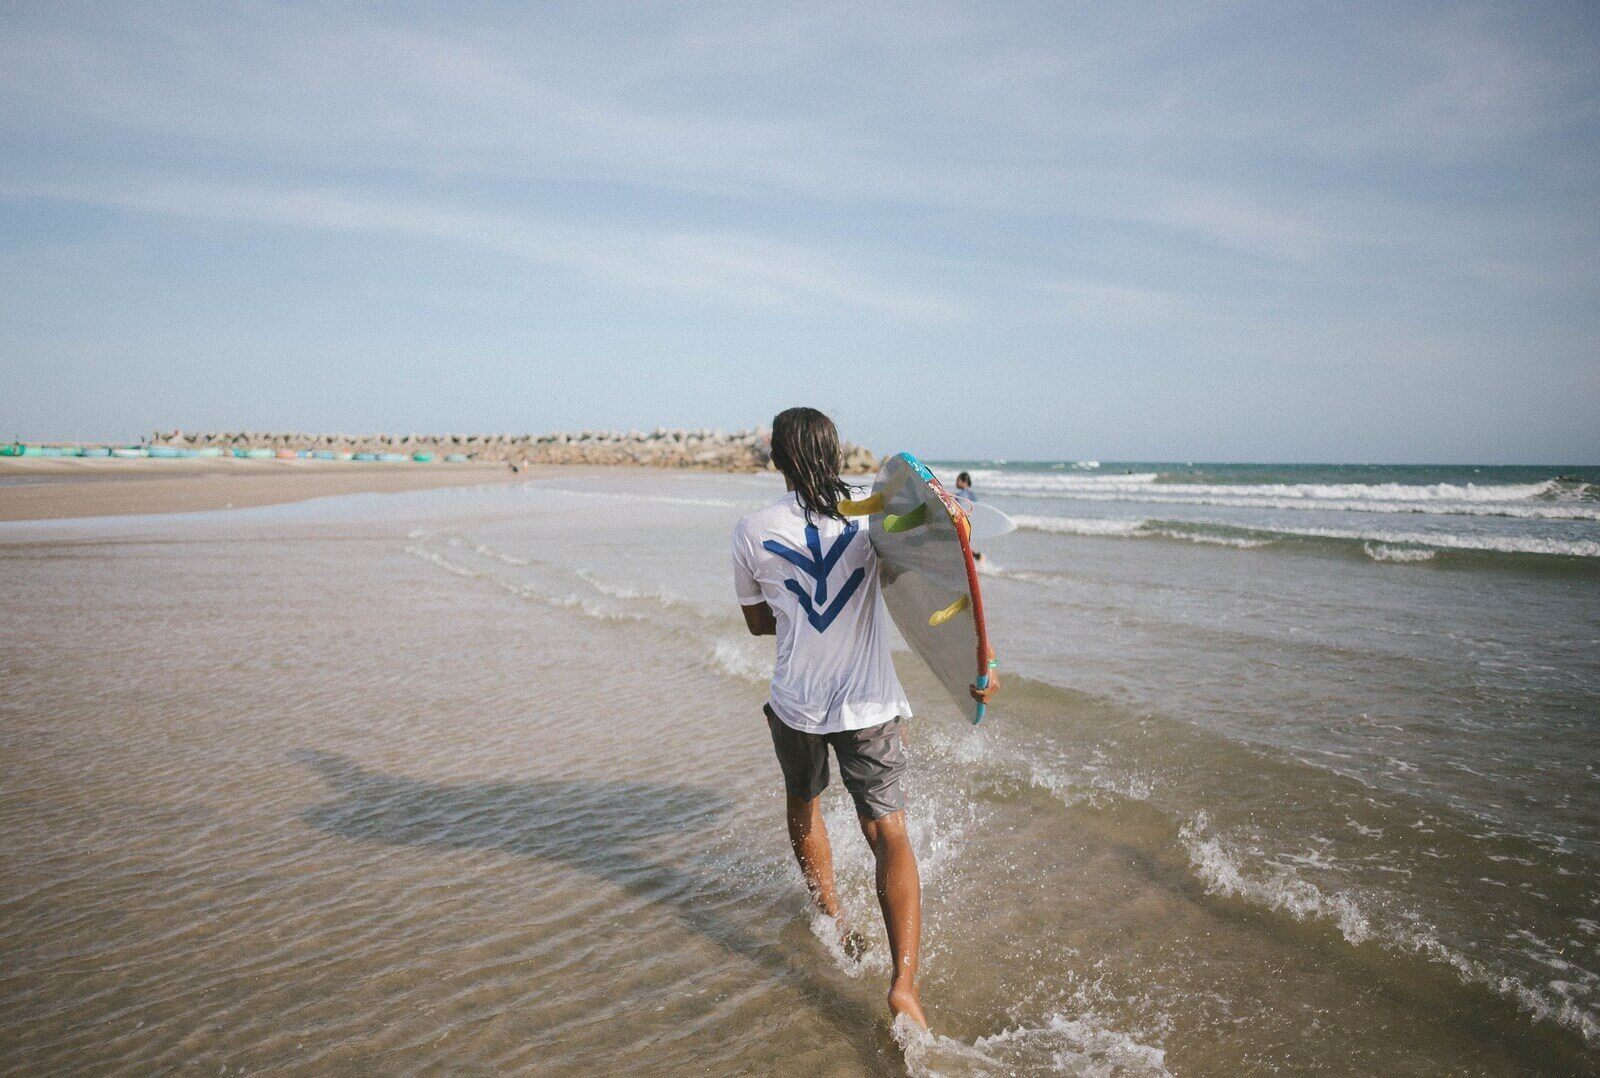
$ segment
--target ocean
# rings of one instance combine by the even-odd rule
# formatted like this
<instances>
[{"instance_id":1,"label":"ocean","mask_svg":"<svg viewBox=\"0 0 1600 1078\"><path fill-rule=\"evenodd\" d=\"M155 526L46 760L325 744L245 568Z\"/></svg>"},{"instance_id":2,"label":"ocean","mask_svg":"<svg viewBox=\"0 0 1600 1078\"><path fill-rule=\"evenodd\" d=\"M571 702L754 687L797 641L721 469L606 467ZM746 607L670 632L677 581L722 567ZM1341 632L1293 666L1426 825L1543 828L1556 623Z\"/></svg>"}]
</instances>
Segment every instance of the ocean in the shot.
<instances>
[{"instance_id":1,"label":"ocean","mask_svg":"<svg viewBox=\"0 0 1600 1078\"><path fill-rule=\"evenodd\" d=\"M738 517L782 493L776 477L630 471L227 512L0 525L0 947L0 1065L10 1072L194 1069L703 1074L1586 1074L1600 1063L1600 468L946 461L1020 528L985 545L983 588L1005 685L982 727L966 725L913 655L896 656L912 702L910 818L924 877L924 1002L936 1036L900 1045L886 1024L884 951L868 856L842 789L829 789L827 811L846 905L875 944L860 962L844 957L809 912L783 836L781 787L760 711L773 643L746 636L731 590L727 536Z\"/></svg>"}]
</instances>

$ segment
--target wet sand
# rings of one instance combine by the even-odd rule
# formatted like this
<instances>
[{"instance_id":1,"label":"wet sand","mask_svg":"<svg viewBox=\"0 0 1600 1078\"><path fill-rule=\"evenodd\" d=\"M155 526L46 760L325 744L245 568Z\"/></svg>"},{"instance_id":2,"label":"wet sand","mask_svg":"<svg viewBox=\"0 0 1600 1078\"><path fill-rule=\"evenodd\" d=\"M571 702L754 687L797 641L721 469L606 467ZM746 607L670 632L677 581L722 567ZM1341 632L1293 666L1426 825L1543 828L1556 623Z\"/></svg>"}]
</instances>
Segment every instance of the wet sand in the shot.
<instances>
[{"instance_id":1,"label":"wet sand","mask_svg":"<svg viewBox=\"0 0 1600 1078\"><path fill-rule=\"evenodd\" d=\"M504 462L434 463L204 459L158 460L0 458L0 520L36 520L137 514L178 513L284 504L325 496L362 493L387 493L503 482L571 471L557 466L536 466L514 478Z\"/></svg>"},{"instance_id":2,"label":"wet sand","mask_svg":"<svg viewBox=\"0 0 1600 1078\"><path fill-rule=\"evenodd\" d=\"M1536 835L1453 806L1340 756L1334 772L1301 742L1246 744L1193 721L1213 695L1262 725L1310 706L1288 684L1389 702L1384 731L1401 738L1416 698L1502 691L1469 649L1479 637L1511 647L1522 610L1550 641L1590 639L1582 580L1540 574L1476 576L1294 552L1020 532L997 548L986 584L1009 657L1006 697L983 727L965 724L918 661L897 657L912 701L911 828L924 879L924 1000L938 1036L900 1047L882 1006L887 961L869 853L837 781L824 796L843 902L870 942L862 961L847 959L811 913L783 833L781 783L762 718L773 644L749 637L730 595L725 542L734 519L775 496L778 477L576 468L550 479L210 514L7 524L0 541L0 1045L0 1074L199 1072L886 1075L1595 1074L1588 954L1594 866L1587 801L1539 803ZM1592 682L1590 661L1558 653L1579 689L1537 688L1514 701L1577 760L1594 759L1589 725L1570 730L1557 707ZM1497 755L1539 763L1535 745L1499 749L1487 721L1475 726L1480 771ZM1459 636L1402 635L1416 614L1449 611ZM1409 761L1443 742L1436 723L1392 750ZM1313 617L1325 635L1348 623L1370 641L1294 640ZM1090 681L1092 671L1167 694L1151 702ZM1210 689L1209 670L1226 671L1232 696Z\"/></svg>"}]
</instances>

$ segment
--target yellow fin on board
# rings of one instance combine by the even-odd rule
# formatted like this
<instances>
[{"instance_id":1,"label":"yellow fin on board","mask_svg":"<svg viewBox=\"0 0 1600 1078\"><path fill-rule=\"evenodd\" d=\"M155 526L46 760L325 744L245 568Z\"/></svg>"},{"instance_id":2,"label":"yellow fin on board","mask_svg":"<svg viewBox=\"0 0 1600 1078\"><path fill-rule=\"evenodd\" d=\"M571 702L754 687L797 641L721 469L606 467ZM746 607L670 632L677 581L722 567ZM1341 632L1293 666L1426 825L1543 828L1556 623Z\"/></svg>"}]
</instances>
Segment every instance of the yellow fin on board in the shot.
<instances>
[{"instance_id":1,"label":"yellow fin on board","mask_svg":"<svg viewBox=\"0 0 1600 1078\"><path fill-rule=\"evenodd\" d=\"M969 596L963 595L948 606L936 612L928 618L928 625L935 628L945 623L966 609L970 602Z\"/></svg>"},{"instance_id":2,"label":"yellow fin on board","mask_svg":"<svg viewBox=\"0 0 1600 1078\"><path fill-rule=\"evenodd\" d=\"M927 507L926 503L919 503L915 508L905 514L884 514L883 525L885 532L896 533L911 530L926 522Z\"/></svg>"},{"instance_id":3,"label":"yellow fin on board","mask_svg":"<svg viewBox=\"0 0 1600 1078\"><path fill-rule=\"evenodd\" d=\"M864 516L882 512L884 501L882 494L878 493L859 500L840 500L837 504L837 508L842 515L849 516Z\"/></svg>"}]
</instances>

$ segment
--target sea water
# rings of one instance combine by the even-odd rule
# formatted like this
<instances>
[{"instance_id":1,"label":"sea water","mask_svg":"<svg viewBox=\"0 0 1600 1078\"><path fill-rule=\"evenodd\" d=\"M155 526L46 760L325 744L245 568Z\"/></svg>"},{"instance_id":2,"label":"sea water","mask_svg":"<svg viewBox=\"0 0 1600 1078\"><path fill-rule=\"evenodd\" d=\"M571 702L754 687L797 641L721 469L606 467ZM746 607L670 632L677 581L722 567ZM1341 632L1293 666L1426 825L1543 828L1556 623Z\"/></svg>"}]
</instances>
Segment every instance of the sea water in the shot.
<instances>
[{"instance_id":1,"label":"sea water","mask_svg":"<svg viewBox=\"0 0 1600 1078\"><path fill-rule=\"evenodd\" d=\"M782 493L775 477L623 472L238 512L6 526L0 533L0 855L0 1027L8 1067L25 1070L203 1067L574 1073L1582 1073L1600 1066L1600 506L1594 470L954 462L1020 530L986 545L983 586L1005 687L983 727L968 727L913 656L897 657L912 701L910 815L925 884L924 999L936 1036L895 1038L883 1010L884 949L866 852L841 789L826 801L847 909L875 946L860 963L845 958L807 906L782 833L781 790L760 712L773 644L746 636L732 594L727 542L734 520Z\"/></svg>"}]
</instances>

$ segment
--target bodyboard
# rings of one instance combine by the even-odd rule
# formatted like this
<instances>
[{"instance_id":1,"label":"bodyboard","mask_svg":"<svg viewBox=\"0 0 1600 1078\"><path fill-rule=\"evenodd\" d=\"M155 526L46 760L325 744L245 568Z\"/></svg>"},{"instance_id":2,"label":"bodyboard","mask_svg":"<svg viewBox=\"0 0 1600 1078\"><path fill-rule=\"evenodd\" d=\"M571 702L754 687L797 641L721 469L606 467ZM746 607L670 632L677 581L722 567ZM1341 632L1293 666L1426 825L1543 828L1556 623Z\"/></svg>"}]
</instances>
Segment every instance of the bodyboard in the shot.
<instances>
[{"instance_id":1,"label":"bodyboard","mask_svg":"<svg viewBox=\"0 0 1600 1078\"><path fill-rule=\"evenodd\" d=\"M958 491L953 493L959 506L968 513L970 530L969 542L978 542L1002 537L1016 530L1018 526L1010 516L985 502L969 500Z\"/></svg>"},{"instance_id":2,"label":"bodyboard","mask_svg":"<svg viewBox=\"0 0 1600 1078\"><path fill-rule=\"evenodd\" d=\"M970 523L966 510L916 457L906 452L889 458L879 472L869 498L840 503L841 511L850 516L869 516L869 537L878 559L881 591L887 609L904 638L974 724L983 718L985 707L972 699L967 688L975 682L984 687L995 662L988 641L978 574L970 543Z\"/></svg>"}]
</instances>

